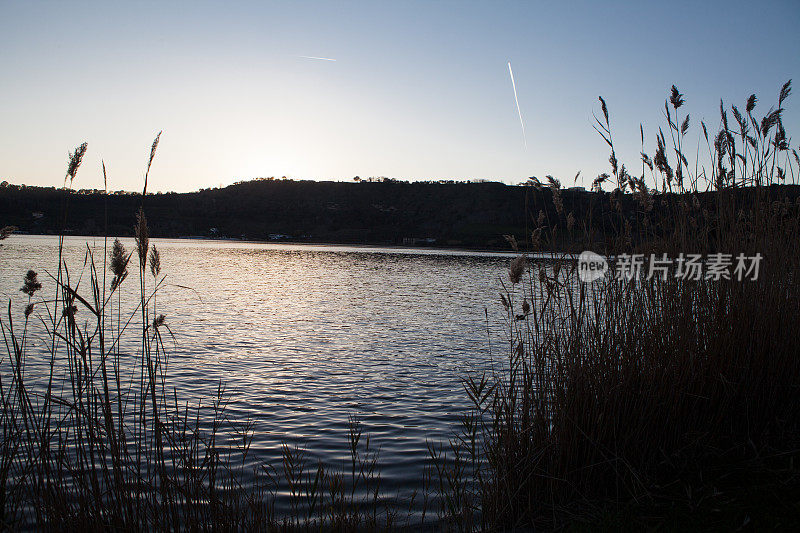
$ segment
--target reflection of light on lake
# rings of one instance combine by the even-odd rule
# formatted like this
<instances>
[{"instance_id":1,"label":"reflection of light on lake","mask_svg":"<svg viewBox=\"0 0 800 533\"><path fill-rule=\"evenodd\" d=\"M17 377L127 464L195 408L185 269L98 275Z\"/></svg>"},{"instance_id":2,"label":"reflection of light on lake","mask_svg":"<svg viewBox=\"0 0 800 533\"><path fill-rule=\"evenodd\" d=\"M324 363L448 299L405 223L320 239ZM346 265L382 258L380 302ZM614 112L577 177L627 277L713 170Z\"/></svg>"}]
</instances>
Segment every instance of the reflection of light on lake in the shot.
<instances>
[{"instance_id":1,"label":"reflection of light on lake","mask_svg":"<svg viewBox=\"0 0 800 533\"><path fill-rule=\"evenodd\" d=\"M503 357L501 306L498 299L501 277L506 279L509 254L480 255L452 251L265 244L220 241L154 240L161 252L166 284L158 296L159 312L164 312L177 341L169 340L168 387L176 387L184 400L210 399L222 381L229 397L228 412L233 419L252 419L256 425L251 460L280 461L279 444L285 440L308 447L310 457L328 462L341 461L347 449L348 415L356 414L380 451L383 481L390 487L410 493L420 480L423 462L427 459L426 440L447 439L467 399L459 381L469 370L488 367L489 358L484 307L489 307L494 357ZM0 249L0 295L12 298L19 312L25 307L19 286L28 267L40 271L45 294L54 292L44 270L53 271L57 238L17 236ZM82 264L87 238L67 238L66 256L74 277ZM138 293L138 278L133 274L123 295L123 309L133 311ZM27 370L31 378L45 369L46 358L30 359ZM141 349L133 334L122 350L134 356ZM102 257L103 239L90 239L98 262ZM133 249L133 240L124 240L127 249Z\"/></svg>"}]
</instances>

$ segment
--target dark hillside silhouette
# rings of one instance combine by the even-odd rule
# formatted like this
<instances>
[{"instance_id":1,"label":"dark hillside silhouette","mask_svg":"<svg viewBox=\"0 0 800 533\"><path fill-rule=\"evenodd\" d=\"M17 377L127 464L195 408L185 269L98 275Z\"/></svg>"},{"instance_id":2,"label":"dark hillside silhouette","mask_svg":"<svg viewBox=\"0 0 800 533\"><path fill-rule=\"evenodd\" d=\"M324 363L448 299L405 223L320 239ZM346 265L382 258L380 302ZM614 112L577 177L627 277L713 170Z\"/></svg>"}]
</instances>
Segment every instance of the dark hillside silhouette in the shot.
<instances>
[{"instance_id":1,"label":"dark hillside silhouette","mask_svg":"<svg viewBox=\"0 0 800 533\"><path fill-rule=\"evenodd\" d=\"M618 237L622 229L608 223L612 209L622 209L628 218L648 216L665 225L668 202L677 201L677 195L656 195L653 210L646 212L630 194L596 193L578 189L559 189L564 206L559 212L550 187L511 186L495 182L407 182L392 180L359 183L280 180L253 180L218 189L208 189L190 193L147 194L146 203L153 237L201 237L310 242L449 246L471 248L509 248L502 235L514 235L522 243L534 223L542 216L546 227L553 227L572 216L574 231L543 235L551 248L581 248L585 228L591 231L593 243ZM140 199L139 194L115 193L105 195L100 191L68 192L62 189L11 185L6 184L0 188L0 225L15 225L23 232L45 234L58 233L63 200L69 195L66 233L82 235L103 235L105 205L108 201L108 235L131 236ZM713 192L698 195L704 206L714 210ZM790 198L797 197L800 186L787 186L786 191Z\"/></svg>"}]
</instances>

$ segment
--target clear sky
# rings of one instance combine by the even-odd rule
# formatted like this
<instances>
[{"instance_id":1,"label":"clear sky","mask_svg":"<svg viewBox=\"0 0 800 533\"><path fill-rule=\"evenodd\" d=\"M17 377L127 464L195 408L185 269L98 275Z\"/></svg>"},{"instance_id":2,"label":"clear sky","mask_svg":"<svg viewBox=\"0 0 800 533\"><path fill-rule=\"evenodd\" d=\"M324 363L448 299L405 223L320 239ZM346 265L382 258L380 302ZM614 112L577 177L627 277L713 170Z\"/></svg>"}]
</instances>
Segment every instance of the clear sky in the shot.
<instances>
[{"instance_id":1,"label":"clear sky","mask_svg":"<svg viewBox=\"0 0 800 533\"><path fill-rule=\"evenodd\" d=\"M357 176L386 176L404 179L493 179L513 183L551 173L569 185L579 169L583 186L608 167L606 146L591 127L591 111L599 112L598 94L607 98L621 162L640 169L639 123L644 123L647 147L651 155L665 97L674 82L684 94L692 120L690 138L696 145L701 117L716 130L719 100L740 104L755 91L761 113L776 102L779 88L790 77L800 84L800 1L630 2L260 2L21 2L0 0L0 180L45 186L62 184L69 150L86 140L90 146L74 187L102 188L101 157L107 162L111 189L139 190L151 141L160 129L164 131L151 175L150 190L190 191L263 176L344 180ZM800 129L800 85L790 99L784 121L790 135ZM528 140L525 148L507 64L511 61Z\"/></svg>"}]
</instances>

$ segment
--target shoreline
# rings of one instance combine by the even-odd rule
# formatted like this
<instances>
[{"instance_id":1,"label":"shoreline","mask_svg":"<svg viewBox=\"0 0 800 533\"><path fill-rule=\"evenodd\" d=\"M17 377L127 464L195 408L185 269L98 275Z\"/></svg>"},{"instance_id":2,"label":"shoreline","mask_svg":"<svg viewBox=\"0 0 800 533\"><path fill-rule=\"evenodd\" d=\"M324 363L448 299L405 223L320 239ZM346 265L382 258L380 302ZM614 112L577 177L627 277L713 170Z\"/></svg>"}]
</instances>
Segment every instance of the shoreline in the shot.
<instances>
[{"instance_id":1,"label":"shoreline","mask_svg":"<svg viewBox=\"0 0 800 533\"><path fill-rule=\"evenodd\" d=\"M398 251L404 250L422 253L426 251L459 252L481 254L493 254L511 257L518 255L515 251L487 248L477 248L458 246L437 245L427 246L419 246L369 242L371 243L364 243L321 241L273 240L264 240L229 238L219 238L200 236L163 237L151 236L151 240L172 241L198 241L222 243L235 243L265 245L310 247L342 247L397 250ZM110 238L134 239L133 236L68 234L63 236L68 239L97 239ZM14 232L13 236L36 237L59 237L55 234L45 233ZM554 254L558 252L538 252L534 255L547 254Z\"/></svg>"}]
</instances>

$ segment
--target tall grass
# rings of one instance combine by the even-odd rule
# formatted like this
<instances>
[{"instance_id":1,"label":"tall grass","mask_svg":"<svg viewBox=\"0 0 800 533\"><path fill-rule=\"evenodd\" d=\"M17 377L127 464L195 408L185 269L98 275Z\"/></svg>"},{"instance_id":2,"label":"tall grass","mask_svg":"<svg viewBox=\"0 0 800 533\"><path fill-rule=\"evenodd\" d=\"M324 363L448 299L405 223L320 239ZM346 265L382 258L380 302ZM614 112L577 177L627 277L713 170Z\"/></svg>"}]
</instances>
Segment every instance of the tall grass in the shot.
<instances>
[{"instance_id":1,"label":"tall grass","mask_svg":"<svg viewBox=\"0 0 800 533\"><path fill-rule=\"evenodd\" d=\"M800 331L800 207L769 186L795 179L800 163L781 122L782 108L791 91L788 82L779 92L778 107L755 119L756 96L749 97L742 111L722 106L719 132L712 137L701 122L709 166L684 154L690 121L682 111L684 96L673 86L663 108L668 135L659 129L653 158L645 153L642 133L642 175L634 176L618 161L606 101L594 125L611 150L611 171L597 177L594 188L613 183L614 193L594 195L589 214L566 212L558 179L533 184L553 198L556 216L540 212L525 243L508 238L521 256L512 262L500 303L507 312L508 343L502 370L468 377L463 384L473 407L450 443L430 443L431 464L411 502L397 502L382 490L378 453L356 419L351 421L348 464L340 469L311 464L303 450L285 445L280 465L252 461L253 423L228 419L223 384L206 401L190 406L169 383L167 345L171 332L157 296L165 281L160 252L150 243L146 212L147 181L160 136L152 143L135 230L136 249L127 251L120 241L104 242L102 262L87 245L83 267L76 274L67 266L60 237L57 270L41 279L33 270L20 279L29 301L24 309L9 307L0 321L6 352L0 360L1 439L0 502L3 527L154 529L340 530L383 529L434 522L439 529L498 530L519 527L555 529L569 526L694 527L787 526L799 507L800 361L795 332ZM763 256L758 279L605 279L589 284L578 281L574 257L564 256L553 262L532 262L525 253L548 248L548 241L565 232L615 261L627 253L725 253ZM50 374L34 383L26 372L33 321L46 333ZM614 241L592 243L592 211L609 214L599 223L614 229ZM71 155L65 180L71 184L86 152L85 143ZM289 500L290 512L283 516L275 510L278 496Z\"/></svg>"},{"instance_id":2,"label":"tall grass","mask_svg":"<svg viewBox=\"0 0 800 533\"><path fill-rule=\"evenodd\" d=\"M102 529L241 529L252 530L388 528L420 518L415 513L398 511L398 502L385 496L377 466L377 452L355 418L350 422L348 467L311 464L304 450L284 444L281 464L269 465L252 460L253 421L230 419L225 414L226 397L223 384L194 406L183 400L168 379L168 339L173 335L157 299L167 276L161 269L161 252L151 244L145 210L147 180L161 134L151 145L140 209L135 217L135 249L129 251L117 238L111 245L105 238L101 260L87 244L82 268L75 274L65 260L63 235L59 237L57 268L43 280L32 270L21 280L28 302L23 311L9 304L0 322L6 353L0 360L0 449L0 520L3 528ZM33 329L45 335L49 373L30 379L25 369L28 358L40 356L30 346ZM64 186L71 186L87 148L84 143L70 157ZM285 516L276 513L277 497L287 497L292 512ZM63 220L66 227L69 205L65 202ZM41 296L47 288L54 296Z\"/></svg>"},{"instance_id":3,"label":"tall grass","mask_svg":"<svg viewBox=\"0 0 800 533\"><path fill-rule=\"evenodd\" d=\"M590 284L579 281L573 257L554 263L533 263L522 276L523 256L510 266L510 288L500 297L508 315L509 348L503 372L470 377L465 386L475 408L465 421L463 435L451 443L452 454L468 458L467 467L449 485L454 519L462 524L465 516L485 530L518 527L558 528L583 524L615 528L674 527L789 527L800 518L800 345L795 332L800 331L800 207L769 187L796 175L798 159L781 122L781 111L792 87L787 83L780 91L778 105L758 121L753 114L756 96L749 97L743 114L733 105L738 130L734 131L721 104L720 131L708 144L713 168L691 167L683 149L690 119L681 115L683 96L674 85L664 107L669 137L659 130L653 159L642 151L642 175L634 177L617 160L606 102L600 98L602 114L595 125L611 150L611 173L599 175L594 187L610 181L617 189L596 201L611 201L614 218L606 222L620 229L616 243L596 243L613 264L623 254L727 253L763 256L757 280L717 279L684 280L672 269L667 277L620 279L609 276ZM537 220L532 241L557 230L570 231L568 218L556 204L559 220ZM625 215L620 203L624 190L633 191L638 208ZM697 199L702 191L715 191L710 201ZM553 178L549 184L557 201L559 184ZM703 139L710 139L703 122Z\"/></svg>"}]
</instances>

